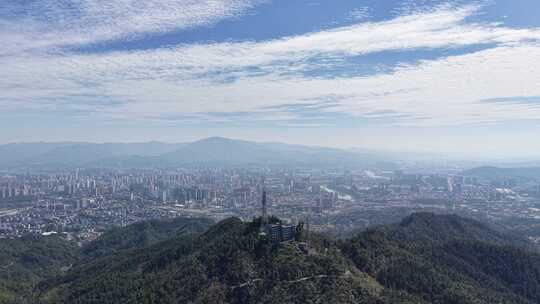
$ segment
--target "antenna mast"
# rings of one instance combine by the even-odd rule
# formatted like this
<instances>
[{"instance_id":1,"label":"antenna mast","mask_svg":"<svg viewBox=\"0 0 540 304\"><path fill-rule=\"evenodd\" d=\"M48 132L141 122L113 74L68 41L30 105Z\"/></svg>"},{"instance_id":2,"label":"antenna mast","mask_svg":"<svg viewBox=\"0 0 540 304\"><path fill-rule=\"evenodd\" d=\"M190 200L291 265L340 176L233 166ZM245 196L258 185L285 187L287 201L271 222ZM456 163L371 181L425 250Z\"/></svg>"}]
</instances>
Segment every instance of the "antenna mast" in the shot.
<instances>
[{"instance_id":1,"label":"antenna mast","mask_svg":"<svg viewBox=\"0 0 540 304\"><path fill-rule=\"evenodd\" d=\"M262 220L263 224L267 224L268 220L267 219L267 196L265 188L263 188L262 195Z\"/></svg>"}]
</instances>

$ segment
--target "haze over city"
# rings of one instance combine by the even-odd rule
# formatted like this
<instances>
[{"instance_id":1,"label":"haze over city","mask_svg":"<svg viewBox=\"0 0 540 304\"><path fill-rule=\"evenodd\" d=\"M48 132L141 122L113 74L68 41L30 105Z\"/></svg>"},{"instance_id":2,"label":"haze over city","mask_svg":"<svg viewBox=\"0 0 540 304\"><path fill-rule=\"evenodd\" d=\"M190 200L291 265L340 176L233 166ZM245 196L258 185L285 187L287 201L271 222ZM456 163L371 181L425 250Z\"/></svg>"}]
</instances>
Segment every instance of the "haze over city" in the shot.
<instances>
[{"instance_id":1,"label":"haze over city","mask_svg":"<svg viewBox=\"0 0 540 304\"><path fill-rule=\"evenodd\" d=\"M274 1L252 0L202 1L119 1L104 5L98 0L68 1L25 1L7 0L0 5L0 33L3 43L0 53L0 143L46 141L135 142L147 141L184 142L212 136L347 148L363 148L399 151L425 151L474 157L494 157L533 158L540 150L540 143L534 139L540 131L540 75L540 19L537 15L540 5L536 0L464 1Z\"/></svg>"},{"instance_id":2,"label":"haze over city","mask_svg":"<svg viewBox=\"0 0 540 304\"><path fill-rule=\"evenodd\" d=\"M0 304L307 304L540 304L540 53L540 0L0 0Z\"/></svg>"}]
</instances>

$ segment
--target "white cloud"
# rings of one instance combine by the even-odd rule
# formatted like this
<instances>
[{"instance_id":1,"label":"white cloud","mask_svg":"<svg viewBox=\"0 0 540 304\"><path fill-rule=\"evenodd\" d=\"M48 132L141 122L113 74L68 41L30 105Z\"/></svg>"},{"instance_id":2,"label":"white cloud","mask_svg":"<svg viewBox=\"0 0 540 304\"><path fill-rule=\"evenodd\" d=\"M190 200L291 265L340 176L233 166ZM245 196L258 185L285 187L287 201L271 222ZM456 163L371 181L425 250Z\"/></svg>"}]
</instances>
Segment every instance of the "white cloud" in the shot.
<instances>
[{"instance_id":1,"label":"white cloud","mask_svg":"<svg viewBox=\"0 0 540 304\"><path fill-rule=\"evenodd\" d=\"M144 34L170 31L208 25L226 18L236 17L263 0L83 0L70 1L66 0L44 0L34 1L4 0L0 6L0 36L5 41L10 42L4 45L0 54L12 54L16 52L101 42L114 39L128 39Z\"/></svg>"},{"instance_id":2,"label":"white cloud","mask_svg":"<svg viewBox=\"0 0 540 304\"><path fill-rule=\"evenodd\" d=\"M538 118L540 108L517 104L487 104L479 100L507 96L538 96L540 79L540 29L513 29L494 24L472 24L464 21L480 8L473 6L461 7L444 7L428 12L420 12L383 22L362 23L351 26L269 41L184 45L157 50L82 55L69 53L30 52L0 57L0 66L5 77L0 81L0 110L15 111L26 109L54 111L57 106L67 107L114 119L140 119L191 115L202 120L228 120L204 113L208 112L239 113L255 113L252 120L279 120L290 121L301 118L301 114L271 107L289 104L309 104L328 96L335 98L335 105L319 109L321 116L337 113L372 118L390 117L395 124L438 125L474 123ZM402 66L390 73L359 77L310 78L302 75L302 70L310 65L320 63L329 58L339 59L382 51L427 48L451 48L478 44L497 44L493 48L466 55L456 56ZM88 39L92 41L148 31L165 30L183 23L188 27L198 23L186 17L185 21L159 23L160 14L166 14L168 4L161 8L155 0L151 12L145 13L130 10L121 23L120 29L110 33L96 25ZM198 15L204 20L232 14L213 8ZM98 13L87 7L89 17L108 13L108 7ZM261 75L251 72L252 66L264 70ZM130 22L141 19L137 26L130 27ZM52 45L56 46L62 38L55 38ZM220 82L231 76L233 81ZM91 18L81 24L92 24ZM97 0L84 2L97 5ZM163 18L175 16L174 11Z\"/></svg>"}]
</instances>

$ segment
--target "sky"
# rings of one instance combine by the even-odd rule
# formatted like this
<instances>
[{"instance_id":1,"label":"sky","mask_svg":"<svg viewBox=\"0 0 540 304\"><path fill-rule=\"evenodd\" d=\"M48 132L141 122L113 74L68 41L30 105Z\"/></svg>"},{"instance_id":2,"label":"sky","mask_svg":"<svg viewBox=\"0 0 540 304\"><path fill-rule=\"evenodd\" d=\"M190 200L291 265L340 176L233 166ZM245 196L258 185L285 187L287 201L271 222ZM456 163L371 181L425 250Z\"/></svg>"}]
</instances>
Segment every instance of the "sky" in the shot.
<instances>
[{"instance_id":1,"label":"sky","mask_svg":"<svg viewBox=\"0 0 540 304\"><path fill-rule=\"evenodd\" d=\"M0 143L43 141L137 142L154 140L170 142L182 142L212 136L347 148L351 147L400 151L415 151L493 157L534 157L540 154L540 0L489 0L473 1L407 0L116 0L2 0L0 7Z\"/></svg>"}]
</instances>

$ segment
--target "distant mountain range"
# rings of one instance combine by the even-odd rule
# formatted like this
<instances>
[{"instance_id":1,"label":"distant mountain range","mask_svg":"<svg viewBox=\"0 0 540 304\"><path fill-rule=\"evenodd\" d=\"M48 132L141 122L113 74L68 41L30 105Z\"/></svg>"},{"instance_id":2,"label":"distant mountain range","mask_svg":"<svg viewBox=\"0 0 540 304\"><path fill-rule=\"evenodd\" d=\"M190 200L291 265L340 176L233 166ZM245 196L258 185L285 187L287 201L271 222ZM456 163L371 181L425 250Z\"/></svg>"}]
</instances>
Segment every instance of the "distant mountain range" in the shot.
<instances>
[{"instance_id":1,"label":"distant mountain range","mask_svg":"<svg viewBox=\"0 0 540 304\"><path fill-rule=\"evenodd\" d=\"M81 142L42 143L28 143L0 145L0 169L12 169L16 168L37 169L85 167L149 167L195 165L240 165L257 164L280 165L293 164L344 165L351 166L364 165L378 160L372 155L337 149L284 144L280 143L263 143L217 137L212 137L189 143L177 143L173 144L157 142L137 143L105 143L101 144Z\"/></svg>"},{"instance_id":2,"label":"distant mountain range","mask_svg":"<svg viewBox=\"0 0 540 304\"><path fill-rule=\"evenodd\" d=\"M468 176L474 176L482 179L491 180L495 181L509 178L516 179L535 180L540 179L540 167L503 167L483 166L470 169L463 172L462 174Z\"/></svg>"},{"instance_id":3,"label":"distant mountain range","mask_svg":"<svg viewBox=\"0 0 540 304\"><path fill-rule=\"evenodd\" d=\"M310 236L309 253L302 249L302 240L273 245L259 234L260 218L250 222L243 222L236 218L230 218L213 225L209 220L180 218L174 220L145 222L111 230L96 240L80 248L58 237L25 238L0 241L0 303L246 303L368 303L372 304L411 303L471 304L512 303L532 304L540 302L540 256L529 241L503 231L495 230L486 224L454 215L437 215L430 213L415 213L398 224L376 227L360 233L350 239L337 240L314 234Z\"/></svg>"}]
</instances>

